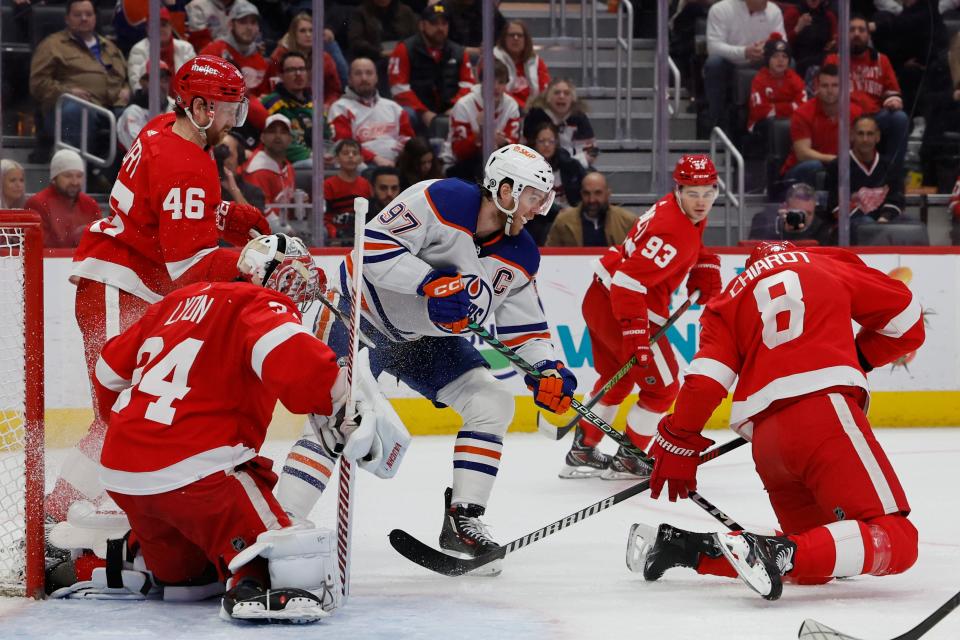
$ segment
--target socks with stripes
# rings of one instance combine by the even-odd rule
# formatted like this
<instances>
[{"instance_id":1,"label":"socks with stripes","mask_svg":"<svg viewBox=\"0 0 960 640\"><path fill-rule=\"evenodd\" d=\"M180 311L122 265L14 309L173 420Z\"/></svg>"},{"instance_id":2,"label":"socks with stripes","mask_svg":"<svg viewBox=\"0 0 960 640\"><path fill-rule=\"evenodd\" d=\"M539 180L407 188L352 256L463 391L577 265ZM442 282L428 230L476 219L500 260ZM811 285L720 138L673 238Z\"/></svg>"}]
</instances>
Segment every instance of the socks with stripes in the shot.
<instances>
[{"instance_id":1,"label":"socks with stripes","mask_svg":"<svg viewBox=\"0 0 960 640\"><path fill-rule=\"evenodd\" d=\"M453 461L453 469L454 473L452 503L474 504L486 507L498 471L502 449L503 437L486 432L462 430L458 433L455 443Z\"/></svg>"},{"instance_id":2,"label":"socks with stripes","mask_svg":"<svg viewBox=\"0 0 960 640\"><path fill-rule=\"evenodd\" d=\"M282 469L276 492L278 500L285 511L300 519L307 519L310 513L329 482L336 463L336 456L329 455L325 448L315 440L303 437L294 444L289 453Z\"/></svg>"}]
</instances>

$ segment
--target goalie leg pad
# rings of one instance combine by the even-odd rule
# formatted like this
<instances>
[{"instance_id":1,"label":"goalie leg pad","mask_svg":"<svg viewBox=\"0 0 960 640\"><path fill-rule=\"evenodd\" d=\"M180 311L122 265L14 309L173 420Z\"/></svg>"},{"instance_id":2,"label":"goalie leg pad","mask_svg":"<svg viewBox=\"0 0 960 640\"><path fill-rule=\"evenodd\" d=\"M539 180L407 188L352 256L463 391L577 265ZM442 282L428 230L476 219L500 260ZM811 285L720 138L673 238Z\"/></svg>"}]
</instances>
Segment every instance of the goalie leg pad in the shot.
<instances>
[{"instance_id":1,"label":"goalie leg pad","mask_svg":"<svg viewBox=\"0 0 960 640\"><path fill-rule=\"evenodd\" d=\"M474 368L441 389L436 396L439 401L455 409L463 419L463 424L456 440L454 454L453 504L459 503L486 506L498 471L501 455L503 438L514 415L514 399L512 393L497 381L486 368Z\"/></svg>"}]
</instances>

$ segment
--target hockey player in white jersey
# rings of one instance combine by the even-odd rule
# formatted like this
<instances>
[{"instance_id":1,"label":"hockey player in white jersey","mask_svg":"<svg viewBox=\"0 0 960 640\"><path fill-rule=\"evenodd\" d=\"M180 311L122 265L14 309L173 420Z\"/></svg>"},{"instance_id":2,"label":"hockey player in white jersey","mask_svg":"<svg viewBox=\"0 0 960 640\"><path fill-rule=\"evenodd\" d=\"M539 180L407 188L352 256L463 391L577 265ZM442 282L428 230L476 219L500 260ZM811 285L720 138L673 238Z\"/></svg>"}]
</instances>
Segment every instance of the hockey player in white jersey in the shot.
<instances>
[{"instance_id":1,"label":"hockey player in white jersey","mask_svg":"<svg viewBox=\"0 0 960 640\"><path fill-rule=\"evenodd\" d=\"M514 396L491 375L482 356L462 335L469 320L482 325L495 324L498 337L546 375L538 381L528 376L525 380L539 406L555 412L566 412L577 384L574 375L556 357L535 281L540 259L538 247L523 226L537 214L545 214L553 203L553 171L540 154L517 143L495 151L486 162L482 187L457 179L425 180L405 190L367 224L365 232L361 330L377 343L369 358L374 376L386 371L441 407L450 406L464 419L454 447L452 490L448 488L440 546L450 552L477 555L498 547L479 518L484 514L499 466L503 439L514 413ZM305 446L289 459L279 483L285 506L300 504L298 510L308 514L330 476L316 469L332 469L334 461ZM317 335L339 354L347 352L347 329L339 320L326 326L326 311L318 320ZM353 258L349 255L340 268L341 308L348 309Z\"/></svg>"}]
</instances>

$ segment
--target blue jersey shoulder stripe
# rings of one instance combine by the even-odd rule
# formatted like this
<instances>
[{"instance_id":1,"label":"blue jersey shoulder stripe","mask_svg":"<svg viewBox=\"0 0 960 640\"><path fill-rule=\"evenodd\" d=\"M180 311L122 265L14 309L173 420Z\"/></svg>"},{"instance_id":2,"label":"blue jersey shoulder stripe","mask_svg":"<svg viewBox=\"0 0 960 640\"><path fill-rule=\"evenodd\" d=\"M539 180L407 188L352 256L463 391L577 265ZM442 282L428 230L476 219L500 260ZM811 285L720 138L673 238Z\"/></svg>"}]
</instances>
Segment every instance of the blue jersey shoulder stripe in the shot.
<instances>
[{"instance_id":1,"label":"blue jersey shoulder stripe","mask_svg":"<svg viewBox=\"0 0 960 640\"><path fill-rule=\"evenodd\" d=\"M522 229L519 235L513 237L505 235L495 243L484 248L480 257L488 256L499 258L503 261L519 268L531 278L539 271L540 257L539 250L533 237L526 229Z\"/></svg>"},{"instance_id":2,"label":"blue jersey shoulder stripe","mask_svg":"<svg viewBox=\"0 0 960 640\"><path fill-rule=\"evenodd\" d=\"M438 180L425 189L425 194L439 220L443 223L466 232L472 235L476 233L477 221L481 200L480 186L455 178Z\"/></svg>"},{"instance_id":3,"label":"blue jersey shoulder stripe","mask_svg":"<svg viewBox=\"0 0 960 640\"><path fill-rule=\"evenodd\" d=\"M394 259L409 252L406 248L401 248L387 253L376 255L365 255L363 259L364 264L372 264Z\"/></svg>"},{"instance_id":4,"label":"blue jersey shoulder stripe","mask_svg":"<svg viewBox=\"0 0 960 640\"><path fill-rule=\"evenodd\" d=\"M504 326L497 325L497 333L524 333L545 331L549 328L547 322L538 323L522 325Z\"/></svg>"},{"instance_id":5,"label":"blue jersey shoulder stripe","mask_svg":"<svg viewBox=\"0 0 960 640\"><path fill-rule=\"evenodd\" d=\"M373 239L387 241L391 242L396 243L396 239L392 236L372 229L365 229L365 237Z\"/></svg>"}]
</instances>

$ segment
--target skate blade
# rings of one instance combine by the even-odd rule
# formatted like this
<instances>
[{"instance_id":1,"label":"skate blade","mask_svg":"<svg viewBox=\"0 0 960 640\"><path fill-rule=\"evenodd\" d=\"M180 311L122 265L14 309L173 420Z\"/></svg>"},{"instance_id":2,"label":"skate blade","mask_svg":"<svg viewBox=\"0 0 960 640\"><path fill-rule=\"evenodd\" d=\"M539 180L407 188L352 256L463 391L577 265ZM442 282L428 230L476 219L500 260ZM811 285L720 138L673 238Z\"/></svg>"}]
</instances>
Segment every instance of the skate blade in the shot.
<instances>
[{"instance_id":1,"label":"skate blade","mask_svg":"<svg viewBox=\"0 0 960 640\"><path fill-rule=\"evenodd\" d=\"M626 565L631 572L638 573L643 573L646 559L649 552L656 540L657 534L657 528L641 523L636 523L631 526L628 535L626 554Z\"/></svg>"},{"instance_id":2,"label":"skate blade","mask_svg":"<svg viewBox=\"0 0 960 640\"><path fill-rule=\"evenodd\" d=\"M604 480L629 480L640 481L649 479L649 474L641 475L628 472L617 471L610 469L606 469L600 474L600 478Z\"/></svg>"},{"instance_id":3,"label":"skate blade","mask_svg":"<svg viewBox=\"0 0 960 640\"><path fill-rule=\"evenodd\" d=\"M565 465L558 474L558 477L562 479L579 479L600 477L604 470L588 466L577 466Z\"/></svg>"},{"instance_id":4,"label":"skate blade","mask_svg":"<svg viewBox=\"0 0 960 640\"><path fill-rule=\"evenodd\" d=\"M469 576L482 577L494 577L499 576L502 572L502 560L495 560L463 575ZM447 549L443 549L443 552L454 557L467 560L473 560L476 556L470 554Z\"/></svg>"},{"instance_id":5,"label":"skate blade","mask_svg":"<svg viewBox=\"0 0 960 640\"><path fill-rule=\"evenodd\" d=\"M739 578L749 587L764 598L768 598L772 591L773 586L769 576L758 561L761 566L747 564L747 560L750 550L749 545L741 538L733 536L714 534L717 543L722 553L737 573Z\"/></svg>"},{"instance_id":6,"label":"skate blade","mask_svg":"<svg viewBox=\"0 0 960 640\"><path fill-rule=\"evenodd\" d=\"M221 605L221 615L224 619L283 624L310 624L332 615L318 606L314 602L303 599L303 604L309 606L300 606L299 598L293 598L286 602L285 608L281 610L269 610L259 603L236 603L232 613L227 613Z\"/></svg>"}]
</instances>

